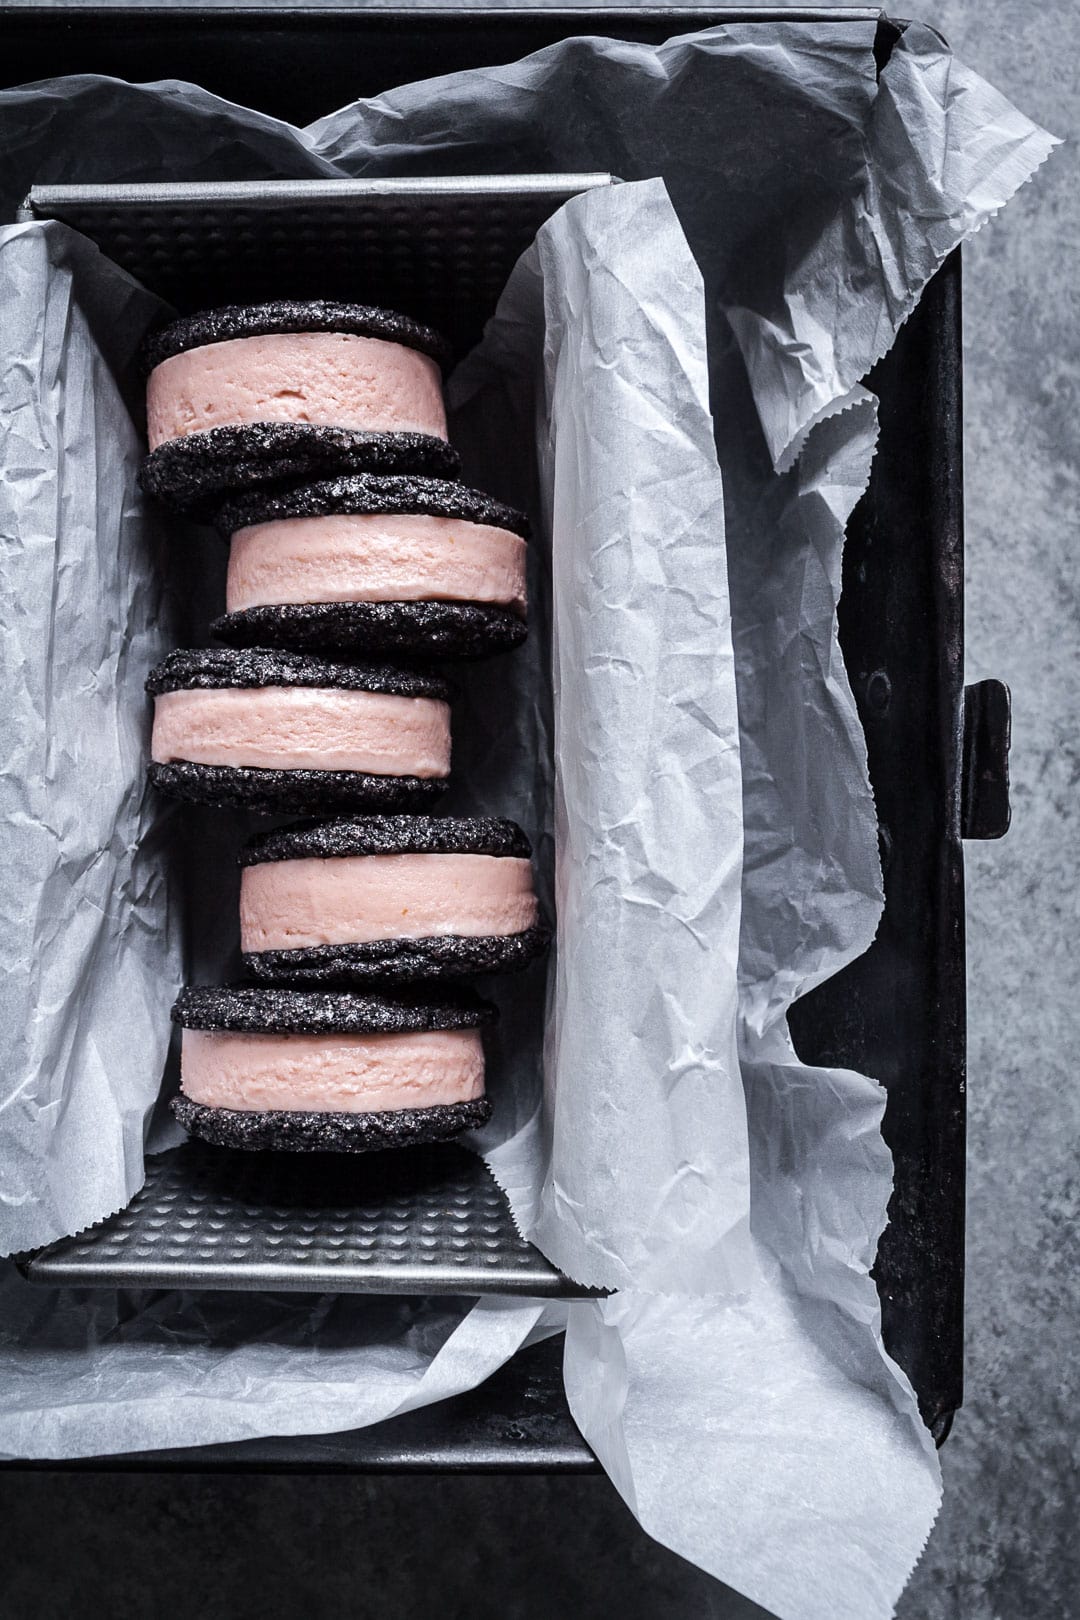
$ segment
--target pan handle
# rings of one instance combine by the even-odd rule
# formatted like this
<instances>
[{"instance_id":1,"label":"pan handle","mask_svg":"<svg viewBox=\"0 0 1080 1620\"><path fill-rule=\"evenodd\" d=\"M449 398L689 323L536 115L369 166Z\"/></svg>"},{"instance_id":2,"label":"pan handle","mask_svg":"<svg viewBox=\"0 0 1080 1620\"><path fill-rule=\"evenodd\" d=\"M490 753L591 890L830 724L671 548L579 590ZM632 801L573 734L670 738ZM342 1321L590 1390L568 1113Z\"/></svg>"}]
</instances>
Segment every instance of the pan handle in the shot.
<instances>
[{"instance_id":1,"label":"pan handle","mask_svg":"<svg viewBox=\"0 0 1080 1620\"><path fill-rule=\"evenodd\" d=\"M1009 688L1001 681L989 679L964 687L962 758L961 828L963 838L986 840L1001 838L1008 830L1011 816L1009 793L1009 753L1011 737L1011 696Z\"/></svg>"}]
</instances>

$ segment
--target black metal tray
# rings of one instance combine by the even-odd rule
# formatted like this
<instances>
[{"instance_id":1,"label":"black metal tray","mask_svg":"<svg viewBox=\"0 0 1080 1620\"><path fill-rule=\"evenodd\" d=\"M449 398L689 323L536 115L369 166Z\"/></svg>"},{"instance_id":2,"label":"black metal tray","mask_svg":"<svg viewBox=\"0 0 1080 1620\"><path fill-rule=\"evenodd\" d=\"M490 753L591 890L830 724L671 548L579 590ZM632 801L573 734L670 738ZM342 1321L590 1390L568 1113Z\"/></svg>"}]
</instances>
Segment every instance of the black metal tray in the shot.
<instances>
[{"instance_id":1,"label":"black metal tray","mask_svg":"<svg viewBox=\"0 0 1080 1620\"><path fill-rule=\"evenodd\" d=\"M0 1463L0 1471L68 1472L315 1473L319 1474L471 1472L506 1473L599 1472L601 1467L575 1425L567 1406L562 1382L562 1335L524 1349L477 1389L460 1396L363 1429L303 1437L283 1436L161 1451L55 1461Z\"/></svg>"},{"instance_id":2,"label":"black metal tray","mask_svg":"<svg viewBox=\"0 0 1080 1620\"><path fill-rule=\"evenodd\" d=\"M82 1235L62 1240L22 1264L32 1282L103 1287L163 1287L571 1295L577 1292L515 1230L508 1206L480 1160L462 1150L309 1160L271 1154L224 1154L192 1147L149 1161L147 1182L130 1206ZM72 225L158 294L186 309L277 294L286 285L295 296L337 296L390 305L439 326L462 354L478 340L517 259L545 219L576 193L613 183L607 174L411 178L391 180L33 186L19 214L22 219L56 219Z\"/></svg>"},{"instance_id":3,"label":"black metal tray","mask_svg":"<svg viewBox=\"0 0 1080 1620\"><path fill-rule=\"evenodd\" d=\"M881 439L869 490L853 516L845 559L840 638L867 732L870 771L883 827L887 909L877 941L865 956L798 1006L792 1027L805 1059L850 1066L879 1076L889 1090L885 1129L896 1162L896 1187L877 1267L886 1343L912 1379L931 1430L942 1439L962 1398L965 1029L962 835L997 836L1007 823L1007 694L994 682L963 691L960 265L956 254L936 277L890 353L868 380L881 399ZM237 101L251 100L250 53L259 54L258 104L299 123L344 100L433 72L509 59L573 33L595 33L653 41L736 17L755 22L770 13L721 11L428 12L370 12L77 11L62 16L50 11L0 11L3 84L62 72L108 72L127 78L185 77ZM392 1433L268 1442L262 1447L217 1447L126 1461L116 1466L321 1466L330 1449L338 1466L588 1466L589 1453L575 1432L554 1376L544 1385L525 1463L509 1438L469 1460L470 1440L521 1373L508 1368L481 1391L408 1419L412 1463L396 1451ZM850 20L852 12L784 12L784 19ZM884 58L900 26L881 21L878 54ZM553 1369L555 1349L542 1345L528 1354ZM56 1245L33 1265L58 1264Z\"/></svg>"},{"instance_id":4,"label":"black metal tray","mask_svg":"<svg viewBox=\"0 0 1080 1620\"><path fill-rule=\"evenodd\" d=\"M21 1261L27 1279L52 1286L410 1294L497 1294L533 1297L587 1297L590 1292L571 1283L517 1232L506 1200L479 1156L450 1145L363 1156L227 1152L194 1141L148 1160L146 1184L125 1209L75 1237L64 1239Z\"/></svg>"},{"instance_id":5,"label":"black metal tray","mask_svg":"<svg viewBox=\"0 0 1080 1620\"><path fill-rule=\"evenodd\" d=\"M451 341L458 357L476 344L515 263L545 220L575 194L614 183L607 173L429 177L322 181L314 180L157 184L34 185L19 212L20 220L59 219L94 240L107 256L183 312L277 297L285 286L295 298L333 298L387 305L432 324Z\"/></svg>"},{"instance_id":6,"label":"black metal tray","mask_svg":"<svg viewBox=\"0 0 1080 1620\"><path fill-rule=\"evenodd\" d=\"M380 8L268 5L245 8L151 5L118 9L105 6L66 9L63 4L0 8L0 85L9 86L60 75L97 72L136 82L175 79L193 82L218 95L303 126L348 103L420 79L509 62L573 35L590 35L656 43L678 33L725 22L808 21L824 26L881 18L880 8L817 7L789 8L718 7L706 10L677 7L461 8L450 6ZM880 19L883 52L903 25Z\"/></svg>"}]
</instances>

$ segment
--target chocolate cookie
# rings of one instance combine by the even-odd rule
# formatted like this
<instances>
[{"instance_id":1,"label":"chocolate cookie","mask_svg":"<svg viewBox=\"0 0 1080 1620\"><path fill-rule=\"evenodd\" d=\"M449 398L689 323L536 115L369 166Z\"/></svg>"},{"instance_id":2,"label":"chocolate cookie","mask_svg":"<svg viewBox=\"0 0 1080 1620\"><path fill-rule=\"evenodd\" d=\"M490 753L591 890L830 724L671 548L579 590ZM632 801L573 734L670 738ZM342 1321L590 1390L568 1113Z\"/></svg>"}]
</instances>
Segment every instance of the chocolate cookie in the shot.
<instances>
[{"instance_id":1,"label":"chocolate cookie","mask_svg":"<svg viewBox=\"0 0 1080 1620\"><path fill-rule=\"evenodd\" d=\"M425 601L261 606L220 617L211 624L211 634L233 646L258 645L296 649L320 649L337 656L389 656L439 660L484 658L519 646L527 636L526 622L510 609L487 605Z\"/></svg>"},{"instance_id":2,"label":"chocolate cookie","mask_svg":"<svg viewBox=\"0 0 1080 1620\"><path fill-rule=\"evenodd\" d=\"M276 491L292 483L324 479L334 475L372 474L393 475L409 473L445 480L457 479L460 468L458 453L443 439L416 432L373 432L309 423L272 421L220 426L166 441L144 459L139 478L143 489L171 509L201 521L212 522L226 498L262 490Z\"/></svg>"},{"instance_id":3,"label":"chocolate cookie","mask_svg":"<svg viewBox=\"0 0 1080 1620\"><path fill-rule=\"evenodd\" d=\"M188 350L226 341L262 336L319 333L342 333L400 344L423 353L444 367L450 359L450 347L435 329L399 313L384 308L341 301L280 299L253 305L232 304L179 317L151 331L141 345L140 360L144 375L149 375L162 362Z\"/></svg>"},{"instance_id":4,"label":"chocolate cookie","mask_svg":"<svg viewBox=\"0 0 1080 1620\"><path fill-rule=\"evenodd\" d=\"M223 1148L256 1151L319 1152L371 1152L446 1141L488 1123L493 1109L487 1096L457 1104L371 1113L357 1113L267 1110L234 1110L197 1104L180 1093L169 1105L178 1121L189 1134Z\"/></svg>"},{"instance_id":5,"label":"chocolate cookie","mask_svg":"<svg viewBox=\"0 0 1080 1620\"><path fill-rule=\"evenodd\" d=\"M391 476L358 474L324 479L276 492L256 492L222 503L215 518L215 525L225 537L250 526L288 519L361 514L421 514L503 529L527 540L530 533L527 515L476 489L432 477L403 474Z\"/></svg>"},{"instance_id":6,"label":"chocolate cookie","mask_svg":"<svg viewBox=\"0 0 1080 1620\"><path fill-rule=\"evenodd\" d=\"M497 1009L469 990L446 990L434 995L404 993L393 995L238 985L190 986L181 991L169 1014L180 1027L208 1032L305 1034L398 1034L478 1028L497 1022Z\"/></svg>"}]
</instances>

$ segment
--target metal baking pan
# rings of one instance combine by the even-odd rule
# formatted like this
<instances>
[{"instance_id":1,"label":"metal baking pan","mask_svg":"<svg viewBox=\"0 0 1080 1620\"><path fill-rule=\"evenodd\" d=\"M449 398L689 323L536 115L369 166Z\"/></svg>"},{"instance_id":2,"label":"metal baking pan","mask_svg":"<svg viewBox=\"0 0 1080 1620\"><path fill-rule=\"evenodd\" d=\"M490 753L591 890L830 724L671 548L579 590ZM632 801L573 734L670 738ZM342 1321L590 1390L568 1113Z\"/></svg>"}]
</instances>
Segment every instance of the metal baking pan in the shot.
<instances>
[{"instance_id":1,"label":"metal baking pan","mask_svg":"<svg viewBox=\"0 0 1080 1620\"><path fill-rule=\"evenodd\" d=\"M514 265L545 220L575 194L613 183L607 173L504 176L419 177L396 180L274 181L124 185L34 186L20 211L19 219L57 219L94 240L106 255L183 313L231 302L255 302L275 297L332 298L389 306L428 322L447 336L460 356L477 342Z\"/></svg>"},{"instance_id":2,"label":"metal baking pan","mask_svg":"<svg viewBox=\"0 0 1080 1620\"><path fill-rule=\"evenodd\" d=\"M230 8L167 5L66 7L62 4L0 8L0 83L9 86L60 75L98 72L138 83L173 79L192 82L217 95L303 126L350 102L425 78L514 61L569 36L591 35L657 44L677 33L735 22L806 21L824 29L861 20L878 21L882 56L904 26L883 17L878 7L715 7L488 7L425 6L421 17L410 6L370 8L272 5Z\"/></svg>"},{"instance_id":3,"label":"metal baking pan","mask_svg":"<svg viewBox=\"0 0 1080 1620\"><path fill-rule=\"evenodd\" d=\"M84 1233L61 1241L22 1263L29 1280L74 1286L367 1291L389 1293L494 1293L572 1297L581 1293L517 1235L508 1205L480 1159L459 1149L353 1158L228 1154L191 1145L150 1161L146 1184L129 1207ZM23 219L56 219L75 227L152 290L185 310L270 296L338 296L395 307L438 326L462 353L478 339L515 263L542 223L572 195L614 183L607 173L359 181L33 187L20 212Z\"/></svg>"},{"instance_id":4,"label":"metal baking pan","mask_svg":"<svg viewBox=\"0 0 1080 1620\"><path fill-rule=\"evenodd\" d=\"M796 1006L792 1030L806 1060L848 1066L879 1076L889 1092L884 1130L895 1158L895 1191L876 1269L886 1345L912 1379L931 1430L942 1440L962 1398L965 1042L962 836L997 837L1007 825L1008 697L997 682L963 689L960 263L956 254L940 271L869 383L881 399L881 439L868 491L852 519L845 557L840 639L866 729L870 771L882 824L887 910L872 950ZM346 100L433 73L509 60L574 33L592 33L658 42L681 30L768 17L767 11L424 11L352 11L80 10L66 13L60 30L52 8L0 12L1 83L12 84L61 72L108 72L134 80L184 76L236 101L252 100L251 59L259 55L258 105L277 116L303 122ZM116 1466L294 1467L339 1467L586 1467L591 1456L574 1430L556 1379L504 1394L521 1374L514 1363L482 1390L404 1421L416 1430L293 1440L119 1461ZM784 9L782 18L830 24L877 13ZM29 1262L29 1270L75 1262L56 1245ZM879 20L878 57L883 62L902 25ZM554 1368L557 1349L544 1345L518 1359ZM347 1262L368 1277L402 1262L358 1260ZM94 1241L68 1240L93 1265ZM521 1424L505 1416L521 1400ZM512 1430L530 1435L519 1452Z\"/></svg>"},{"instance_id":5,"label":"metal baking pan","mask_svg":"<svg viewBox=\"0 0 1080 1620\"><path fill-rule=\"evenodd\" d=\"M31 1280L60 1286L417 1294L496 1294L580 1298L590 1293L568 1282L516 1229L506 1199L477 1155L451 1145L364 1156L227 1152L194 1141L148 1160L146 1183L128 1207L79 1235L59 1242L22 1261L23 1273Z\"/></svg>"},{"instance_id":6,"label":"metal baking pan","mask_svg":"<svg viewBox=\"0 0 1080 1620\"><path fill-rule=\"evenodd\" d=\"M514 1473L597 1473L601 1467L576 1426L566 1404L562 1377L562 1336L542 1341L518 1353L480 1387L459 1396L359 1430L311 1436L269 1436L260 1439L91 1458L0 1463L0 1471L69 1472L317 1473L321 1474L471 1472Z\"/></svg>"}]
</instances>

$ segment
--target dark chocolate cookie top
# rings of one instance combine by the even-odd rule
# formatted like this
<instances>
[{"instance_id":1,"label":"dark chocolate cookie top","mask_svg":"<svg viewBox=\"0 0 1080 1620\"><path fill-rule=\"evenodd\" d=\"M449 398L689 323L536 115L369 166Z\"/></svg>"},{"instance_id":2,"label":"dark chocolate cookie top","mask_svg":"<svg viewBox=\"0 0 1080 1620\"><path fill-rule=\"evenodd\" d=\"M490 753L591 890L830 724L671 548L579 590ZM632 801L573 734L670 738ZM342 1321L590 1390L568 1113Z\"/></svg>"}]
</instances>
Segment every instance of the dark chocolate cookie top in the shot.
<instances>
[{"instance_id":1,"label":"dark chocolate cookie top","mask_svg":"<svg viewBox=\"0 0 1080 1620\"><path fill-rule=\"evenodd\" d=\"M397 1033L462 1029L491 1024L497 1020L497 1008L468 991L440 991L417 995L390 995L238 986L197 986L184 989L172 1008L172 1020L185 1028L206 1031L321 1034L344 1033Z\"/></svg>"},{"instance_id":2,"label":"dark chocolate cookie top","mask_svg":"<svg viewBox=\"0 0 1080 1620\"><path fill-rule=\"evenodd\" d=\"M357 473L296 485L286 490L250 492L224 504L214 521L223 534L270 521L338 514L421 514L450 518L505 529L527 540L530 528L526 515L481 492L442 479L417 475L385 475Z\"/></svg>"},{"instance_id":3,"label":"dark chocolate cookie top","mask_svg":"<svg viewBox=\"0 0 1080 1620\"><path fill-rule=\"evenodd\" d=\"M312 820L258 834L242 848L239 858L241 866L293 859L402 854L474 854L528 858L531 854L530 842L520 827L509 819L388 815Z\"/></svg>"},{"instance_id":4,"label":"dark chocolate cookie top","mask_svg":"<svg viewBox=\"0 0 1080 1620\"><path fill-rule=\"evenodd\" d=\"M396 312L378 307L338 301L284 299L249 305L232 304L183 316L151 332L143 341L140 357L144 373L180 353L209 344L243 338L276 334L342 332L402 344L425 354L443 366L447 365L451 349L437 331Z\"/></svg>"},{"instance_id":5,"label":"dark chocolate cookie top","mask_svg":"<svg viewBox=\"0 0 1080 1620\"><path fill-rule=\"evenodd\" d=\"M309 655L263 648L235 649L200 648L175 650L149 673L144 687L153 696L184 689L252 688L270 686L329 688L449 701L452 695L449 682L430 672L388 665L331 662Z\"/></svg>"}]
</instances>

